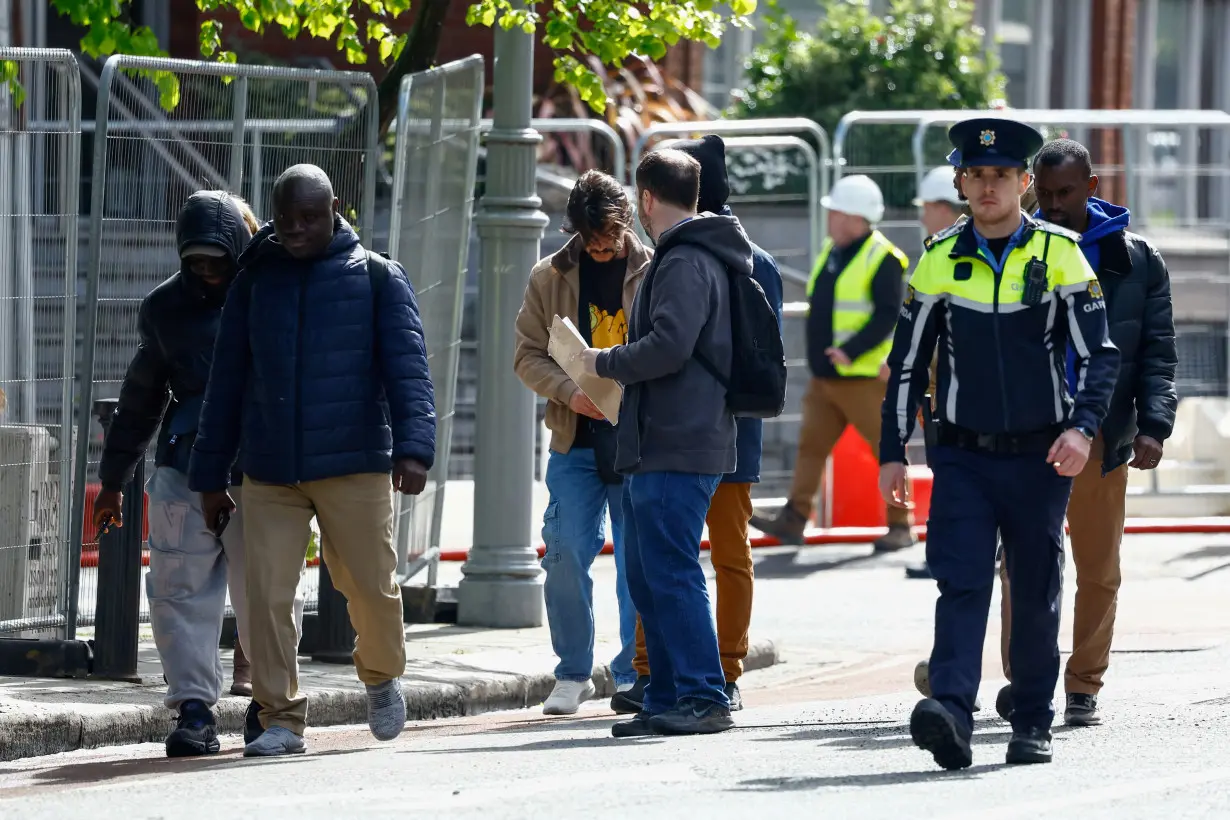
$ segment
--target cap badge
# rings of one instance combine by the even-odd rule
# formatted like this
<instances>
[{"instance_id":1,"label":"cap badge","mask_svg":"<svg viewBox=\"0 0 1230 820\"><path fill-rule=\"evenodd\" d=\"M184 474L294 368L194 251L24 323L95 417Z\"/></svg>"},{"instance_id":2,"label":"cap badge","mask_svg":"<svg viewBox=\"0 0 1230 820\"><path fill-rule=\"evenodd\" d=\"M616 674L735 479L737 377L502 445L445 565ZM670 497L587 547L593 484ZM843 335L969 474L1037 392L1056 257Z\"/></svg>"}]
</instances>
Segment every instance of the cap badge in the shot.
<instances>
[{"instance_id":1,"label":"cap badge","mask_svg":"<svg viewBox=\"0 0 1230 820\"><path fill-rule=\"evenodd\" d=\"M995 132L992 130L983 130L980 134L980 143L984 146L988 147L994 145L996 138Z\"/></svg>"}]
</instances>

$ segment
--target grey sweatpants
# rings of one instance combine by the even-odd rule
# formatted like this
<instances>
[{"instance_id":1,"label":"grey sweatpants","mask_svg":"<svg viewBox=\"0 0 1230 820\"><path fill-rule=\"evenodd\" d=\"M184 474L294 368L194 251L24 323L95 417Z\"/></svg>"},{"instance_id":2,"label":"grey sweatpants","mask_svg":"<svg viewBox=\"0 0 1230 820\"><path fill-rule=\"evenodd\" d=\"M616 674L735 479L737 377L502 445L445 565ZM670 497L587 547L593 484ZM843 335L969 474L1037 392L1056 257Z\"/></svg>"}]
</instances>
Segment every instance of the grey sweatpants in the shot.
<instances>
[{"instance_id":1,"label":"grey sweatpants","mask_svg":"<svg viewBox=\"0 0 1230 820\"><path fill-rule=\"evenodd\" d=\"M170 467L158 467L147 484L150 560L146 583L154 637L168 684L165 705L175 711L184 701L196 699L212 707L220 697L224 681L219 645L228 587L242 645L248 650L248 619L241 492L243 487L230 488L237 507L220 540L205 525L199 494L189 490L186 475ZM302 569L294 603L296 630L301 637L304 599ZM260 665L262 659L248 655L252 666Z\"/></svg>"}]
</instances>

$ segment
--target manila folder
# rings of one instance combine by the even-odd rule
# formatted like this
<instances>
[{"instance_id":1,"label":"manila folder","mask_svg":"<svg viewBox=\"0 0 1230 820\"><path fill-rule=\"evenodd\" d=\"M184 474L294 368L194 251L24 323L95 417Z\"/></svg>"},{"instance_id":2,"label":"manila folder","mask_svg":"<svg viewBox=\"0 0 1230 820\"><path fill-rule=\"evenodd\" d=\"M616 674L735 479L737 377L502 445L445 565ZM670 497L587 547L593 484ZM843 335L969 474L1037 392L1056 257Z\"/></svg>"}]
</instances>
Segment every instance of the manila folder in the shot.
<instances>
[{"instance_id":1,"label":"manila folder","mask_svg":"<svg viewBox=\"0 0 1230 820\"><path fill-rule=\"evenodd\" d=\"M584 373L580 353L589 346L569 318L555 315L550 329L548 348L549 354L597 407L611 424L617 424L622 397L622 387L616 381Z\"/></svg>"}]
</instances>

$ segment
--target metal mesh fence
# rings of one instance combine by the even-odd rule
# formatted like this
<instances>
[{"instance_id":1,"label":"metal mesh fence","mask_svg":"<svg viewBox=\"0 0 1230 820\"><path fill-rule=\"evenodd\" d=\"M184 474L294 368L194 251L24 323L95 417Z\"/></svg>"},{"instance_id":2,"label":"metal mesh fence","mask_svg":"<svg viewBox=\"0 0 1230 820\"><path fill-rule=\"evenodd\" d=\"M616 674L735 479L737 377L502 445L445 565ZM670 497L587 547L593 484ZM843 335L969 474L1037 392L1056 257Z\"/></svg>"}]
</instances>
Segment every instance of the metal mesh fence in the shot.
<instances>
[{"instance_id":1,"label":"metal mesh fence","mask_svg":"<svg viewBox=\"0 0 1230 820\"><path fill-rule=\"evenodd\" d=\"M64 50L0 48L0 58L11 81L0 85L0 245L0 633L26 637L60 632L67 624L70 550L72 403L78 219L81 88L76 60Z\"/></svg>"},{"instance_id":2,"label":"metal mesh fence","mask_svg":"<svg viewBox=\"0 0 1230 820\"><path fill-rule=\"evenodd\" d=\"M429 585L434 585L440 545L446 482L449 476L457 405L471 220L474 204L484 84L483 58L477 55L404 78L400 93L395 151L394 198L390 229L390 254L404 265L415 290L424 327L436 403L437 421L437 454L424 492L416 497L399 496L395 529L401 583L427 568Z\"/></svg>"},{"instance_id":3,"label":"metal mesh fence","mask_svg":"<svg viewBox=\"0 0 1230 820\"><path fill-rule=\"evenodd\" d=\"M342 213L370 245L374 232L378 118L374 81L369 74L116 56L109 58L101 75L95 126L89 257L87 264L81 398L77 411L77 452L74 524L79 527L98 488L94 483L102 444L101 428L91 416L91 400L118 396L123 376L137 346L136 318L143 296L179 268L173 230L179 210L190 195L201 189L225 189L247 198L261 222L269 218L269 190L274 178L293 163L311 163L322 167L332 178ZM80 624L91 623L97 594L91 558L98 548L88 528L82 537L83 566L79 587ZM152 82L132 70L164 72L178 80L179 104L167 110ZM149 618L142 584L142 620ZM151 447L146 466L147 479L153 471Z\"/></svg>"}]
</instances>

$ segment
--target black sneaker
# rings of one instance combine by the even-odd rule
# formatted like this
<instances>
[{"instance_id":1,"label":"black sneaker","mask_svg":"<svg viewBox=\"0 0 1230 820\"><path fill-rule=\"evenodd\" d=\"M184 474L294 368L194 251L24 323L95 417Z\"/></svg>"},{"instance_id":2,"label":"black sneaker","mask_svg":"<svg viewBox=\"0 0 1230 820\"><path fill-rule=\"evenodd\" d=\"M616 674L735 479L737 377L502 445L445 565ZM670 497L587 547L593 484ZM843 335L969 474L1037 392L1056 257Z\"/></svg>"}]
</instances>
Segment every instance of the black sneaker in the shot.
<instances>
[{"instance_id":1,"label":"black sneaker","mask_svg":"<svg viewBox=\"0 0 1230 820\"><path fill-rule=\"evenodd\" d=\"M1098 709L1096 696L1085 694L1075 693L1067 695L1064 719L1067 726L1084 727L1100 725L1103 721Z\"/></svg>"},{"instance_id":2,"label":"black sneaker","mask_svg":"<svg viewBox=\"0 0 1230 820\"><path fill-rule=\"evenodd\" d=\"M681 735L708 734L721 732L733 728L734 724L730 714L730 709L704 699L691 698L680 701L674 709L649 718L650 727L655 731L662 734Z\"/></svg>"},{"instance_id":3,"label":"black sneaker","mask_svg":"<svg viewBox=\"0 0 1230 820\"><path fill-rule=\"evenodd\" d=\"M616 714L639 714L642 708L645 688L650 680L649 676L639 676L631 688L622 692L618 692L611 698L610 707Z\"/></svg>"},{"instance_id":4,"label":"black sneaker","mask_svg":"<svg viewBox=\"0 0 1230 820\"><path fill-rule=\"evenodd\" d=\"M905 568L905 574L907 579L932 579L933 577L928 564L924 562L923 564L910 565Z\"/></svg>"},{"instance_id":5,"label":"black sneaker","mask_svg":"<svg viewBox=\"0 0 1230 820\"><path fill-rule=\"evenodd\" d=\"M612 736L618 738L653 736L659 734L651 725L649 713L639 712L631 720L620 722L612 725L611 732Z\"/></svg>"},{"instance_id":6,"label":"black sneaker","mask_svg":"<svg viewBox=\"0 0 1230 820\"><path fill-rule=\"evenodd\" d=\"M931 753L936 763L942 768L949 770L963 769L972 765L972 751L968 739L962 736L951 713L938 700L924 699L915 706L910 719L910 734L915 745Z\"/></svg>"},{"instance_id":7,"label":"black sneaker","mask_svg":"<svg viewBox=\"0 0 1230 820\"><path fill-rule=\"evenodd\" d=\"M725 684L724 691L730 703L729 708L731 712L743 710L743 704L740 691L737 682L730 682Z\"/></svg>"},{"instance_id":8,"label":"black sneaker","mask_svg":"<svg viewBox=\"0 0 1230 820\"><path fill-rule=\"evenodd\" d=\"M259 714L261 710L261 705L254 700L252 700L246 712L244 730L243 734L245 746L251 743L263 734L264 730L259 718Z\"/></svg>"},{"instance_id":9,"label":"black sneaker","mask_svg":"<svg viewBox=\"0 0 1230 820\"><path fill-rule=\"evenodd\" d=\"M1012 714L1014 710L1014 702L1011 684L1007 684L1000 689L997 695L995 706L997 714L1005 721L1010 722Z\"/></svg>"},{"instance_id":10,"label":"black sneaker","mask_svg":"<svg viewBox=\"0 0 1230 820\"><path fill-rule=\"evenodd\" d=\"M200 756L219 752L220 744L217 735L214 717L211 711L201 700L190 700L181 704L175 727L166 738L165 744L167 757L174 758Z\"/></svg>"},{"instance_id":11,"label":"black sneaker","mask_svg":"<svg viewBox=\"0 0 1230 820\"><path fill-rule=\"evenodd\" d=\"M1006 763L1011 764L1025 764L1048 763L1052 762L1052 736L1050 730L1034 728L1022 731L1014 731L1007 748Z\"/></svg>"}]
</instances>

